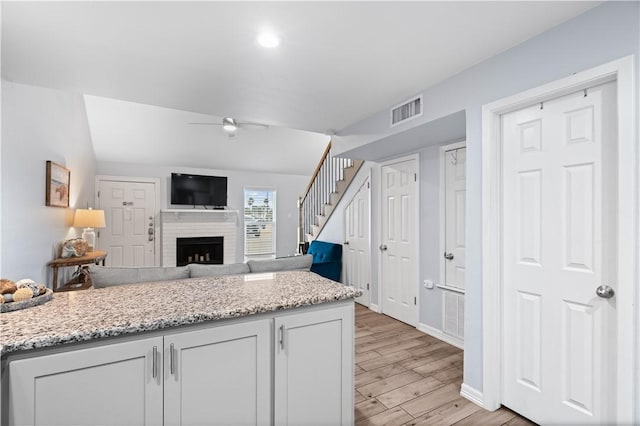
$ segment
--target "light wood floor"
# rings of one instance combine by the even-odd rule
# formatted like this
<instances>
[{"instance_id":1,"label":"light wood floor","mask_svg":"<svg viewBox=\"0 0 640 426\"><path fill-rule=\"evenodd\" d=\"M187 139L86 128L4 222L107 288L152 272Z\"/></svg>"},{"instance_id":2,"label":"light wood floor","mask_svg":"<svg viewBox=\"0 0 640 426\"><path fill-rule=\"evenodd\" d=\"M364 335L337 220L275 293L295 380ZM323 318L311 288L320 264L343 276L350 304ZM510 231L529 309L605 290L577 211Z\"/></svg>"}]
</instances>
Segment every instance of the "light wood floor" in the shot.
<instances>
[{"instance_id":1,"label":"light wood floor","mask_svg":"<svg viewBox=\"0 0 640 426\"><path fill-rule=\"evenodd\" d=\"M460 396L463 370L463 351L423 333L408 325L381 314L376 313L356 303L355 328L355 350L356 354L355 377L355 425L382 425L386 426L401 425L411 426L420 425L533 425L535 424L505 408L490 413Z\"/></svg>"}]
</instances>

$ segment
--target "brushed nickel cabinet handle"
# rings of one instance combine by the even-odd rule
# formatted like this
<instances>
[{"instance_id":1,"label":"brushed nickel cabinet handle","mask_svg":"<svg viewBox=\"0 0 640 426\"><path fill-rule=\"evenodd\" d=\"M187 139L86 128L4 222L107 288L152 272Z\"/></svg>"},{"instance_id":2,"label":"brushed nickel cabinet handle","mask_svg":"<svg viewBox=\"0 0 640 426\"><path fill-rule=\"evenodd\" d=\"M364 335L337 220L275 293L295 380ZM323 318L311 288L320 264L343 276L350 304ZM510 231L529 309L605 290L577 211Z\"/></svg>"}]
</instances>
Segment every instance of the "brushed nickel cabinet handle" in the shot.
<instances>
[{"instance_id":1,"label":"brushed nickel cabinet handle","mask_svg":"<svg viewBox=\"0 0 640 426\"><path fill-rule=\"evenodd\" d=\"M279 342L282 350L284 350L284 325L279 326L280 336Z\"/></svg>"},{"instance_id":2,"label":"brushed nickel cabinet handle","mask_svg":"<svg viewBox=\"0 0 640 426\"><path fill-rule=\"evenodd\" d=\"M174 367L174 345L172 342L170 345L170 374L173 375L174 373L175 368Z\"/></svg>"},{"instance_id":3,"label":"brushed nickel cabinet handle","mask_svg":"<svg viewBox=\"0 0 640 426\"><path fill-rule=\"evenodd\" d=\"M157 377L157 357L158 353L157 346L153 346L152 355L152 377L155 378Z\"/></svg>"}]
</instances>

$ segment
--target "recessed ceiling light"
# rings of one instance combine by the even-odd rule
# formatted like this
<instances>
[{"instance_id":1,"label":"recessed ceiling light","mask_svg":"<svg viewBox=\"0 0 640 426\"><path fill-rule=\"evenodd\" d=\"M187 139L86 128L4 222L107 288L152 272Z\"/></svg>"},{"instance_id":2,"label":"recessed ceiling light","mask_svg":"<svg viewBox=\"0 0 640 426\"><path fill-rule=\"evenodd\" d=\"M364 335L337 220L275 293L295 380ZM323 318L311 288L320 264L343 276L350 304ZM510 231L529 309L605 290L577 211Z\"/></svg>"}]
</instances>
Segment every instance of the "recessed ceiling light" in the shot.
<instances>
[{"instance_id":1,"label":"recessed ceiling light","mask_svg":"<svg viewBox=\"0 0 640 426\"><path fill-rule=\"evenodd\" d=\"M258 43L262 46L266 48L274 48L278 46L280 42L279 38L273 33L269 32L264 32L258 35Z\"/></svg>"}]
</instances>

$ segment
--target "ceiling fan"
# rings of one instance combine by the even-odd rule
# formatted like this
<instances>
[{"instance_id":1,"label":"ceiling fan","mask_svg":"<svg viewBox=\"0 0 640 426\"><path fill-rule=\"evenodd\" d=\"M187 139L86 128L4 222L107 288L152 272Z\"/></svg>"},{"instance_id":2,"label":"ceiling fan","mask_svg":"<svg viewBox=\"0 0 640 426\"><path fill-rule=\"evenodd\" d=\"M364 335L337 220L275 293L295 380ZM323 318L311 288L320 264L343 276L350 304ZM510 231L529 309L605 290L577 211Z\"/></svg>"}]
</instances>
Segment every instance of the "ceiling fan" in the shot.
<instances>
[{"instance_id":1,"label":"ceiling fan","mask_svg":"<svg viewBox=\"0 0 640 426\"><path fill-rule=\"evenodd\" d=\"M194 125L203 125L218 126L222 126L223 130L227 133L229 137L234 137L235 133L238 128L268 128L269 126L265 124L253 122L243 121L239 121L233 118L222 118L221 123L194 122L190 122L189 124Z\"/></svg>"}]
</instances>

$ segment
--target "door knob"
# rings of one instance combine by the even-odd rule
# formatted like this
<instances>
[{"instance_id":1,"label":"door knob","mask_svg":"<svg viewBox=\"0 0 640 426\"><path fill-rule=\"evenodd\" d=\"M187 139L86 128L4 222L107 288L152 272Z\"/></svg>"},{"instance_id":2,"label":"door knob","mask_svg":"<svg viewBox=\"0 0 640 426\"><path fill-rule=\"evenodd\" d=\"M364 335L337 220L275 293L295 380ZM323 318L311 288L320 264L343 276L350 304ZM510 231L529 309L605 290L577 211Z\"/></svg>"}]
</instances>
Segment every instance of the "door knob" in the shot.
<instances>
[{"instance_id":1,"label":"door knob","mask_svg":"<svg viewBox=\"0 0 640 426\"><path fill-rule=\"evenodd\" d=\"M596 295L602 298L608 299L612 298L615 294L615 292L612 287L611 287L607 285L601 285L596 288Z\"/></svg>"},{"instance_id":2,"label":"door knob","mask_svg":"<svg viewBox=\"0 0 640 426\"><path fill-rule=\"evenodd\" d=\"M346 245L349 245L349 241L346 241L342 244Z\"/></svg>"},{"instance_id":3,"label":"door knob","mask_svg":"<svg viewBox=\"0 0 640 426\"><path fill-rule=\"evenodd\" d=\"M386 246L388 245L383 244L379 246L379 249L382 251L386 251L388 247Z\"/></svg>"},{"instance_id":4,"label":"door knob","mask_svg":"<svg viewBox=\"0 0 640 426\"><path fill-rule=\"evenodd\" d=\"M454 255L451 253L446 253L446 251L444 254L444 258L448 260L452 260L454 259Z\"/></svg>"}]
</instances>

